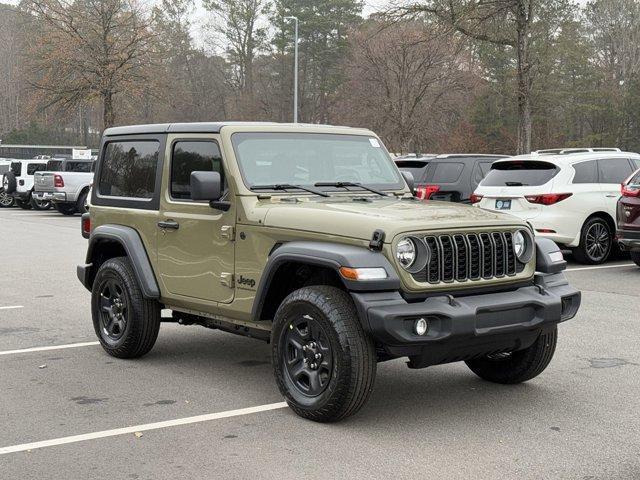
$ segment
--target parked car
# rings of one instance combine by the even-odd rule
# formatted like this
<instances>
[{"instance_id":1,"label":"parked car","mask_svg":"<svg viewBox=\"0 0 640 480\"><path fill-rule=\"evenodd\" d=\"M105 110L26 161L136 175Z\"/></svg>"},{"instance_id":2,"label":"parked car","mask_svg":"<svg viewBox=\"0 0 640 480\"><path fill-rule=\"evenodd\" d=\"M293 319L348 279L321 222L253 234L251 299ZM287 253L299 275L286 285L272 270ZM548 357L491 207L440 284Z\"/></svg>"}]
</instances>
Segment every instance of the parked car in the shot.
<instances>
[{"instance_id":1,"label":"parked car","mask_svg":"<svg viewBox=\"0 0 640 480\"><path fill-rule=\"evenodd\" d=\"M89 190L93 181L93 160L79 160L65 159L49 161L47 171L35 173L35 181L34 198L40 201L51 201L57 211L65 215L72 215L78 212L87 212Z\"/></svg>"},{"instance_id":2,"label":"parked car","mask_svg":"<svg viewBox=\"0 0 640 480\"><path fill-rule=\"evenodd\" d=\"M86 260L77 270L80 282L90 291L93 326L104 351L117 358L140 358L153 348L162 320L161 309L172 310L173 322L222 330L270 342L273 374L282 395L297 415L319 422L337 421L358 412L372 392L378 362L407 356L410 369L463 360L482 379L501 384L521 383L539 375L551 361L556 347L557 325L576 316L582 296L564 277L566 262L554 241L537 238L524 220L457 204L420 202L410 194L410 178L401 176L379 138L370 130L339 127L245 123L146 125L106 129L92 192L90 211L82 216L82 234L89 239Z\"/></svg>"},{"instance_id":3,"label":"parked car","mask_svg":"<svg viewBox=\"0 0 640 480\"><path fill-rule=\"evenodd\" d=\"M559 244L572 250L576 261L588 264L600 264L608 259L614 245L617 203L620 193L620 184L635 170L640 166L640 154L623 152L618 149L589 149L585 148L536 152L495 162L490 171L477 188L472 201L476 205L485 209L504 212L515 215L532 224L539 236L552 239Z\"/></svg>"},{"instance_id":4,"label":"parked car","mask_svg":"<svg viewBox=\"0 0 640 480\"><path fill-rule=\"evenodd\" d=\"M633 261L640 267L640 169L633 174L622 184L621 193L622 195L618 201L617 212L617 235L618 241L622 249L629 252Z\"/></svg>"},{"instance_id":5,"label":"parked car","mask_svg":"<svg viewBox=\"0 0 640 480\"><path fill-rule=\"evenodd\" d=\"M16 203L20 208L25 209L47 210L51 208L51 202L48 200L39 200L33 197L34 181L34 176L36 172L47 170L47 160L43 159L32 159L28 160L12 160L10 170L3 175L3 186L6 193L14 198Z\"/></svg>"},{"instance_id":6,"label":"parked car","mask_svg":"<svg viewBox=\"0 0 640 480\"><path fill-rule=\"evenodd\" d=\"M396 159L396 164L401 170L412 173L415 183L415 193L418 198L424 200L434 200L469 203L472 194L477 187L479 183L489 170L493 161L508 157L503 155L463 154L443 154L445 155L429 156L411 159Z\"/></svg>"},{"instance_id":7,"label":"parked car","mask_svg":"<svg viewBox=\"0 0 640 480\"><path fill-rule=\"evenodd\" d=\"M0 184L0 208L9 208L14 206L15 202L14 198L6 193L2 184ZM3 178L4 174L10 171L11 167L11 162L6 160L0 160L0 178Z\"/></svg>"}]
</instances>

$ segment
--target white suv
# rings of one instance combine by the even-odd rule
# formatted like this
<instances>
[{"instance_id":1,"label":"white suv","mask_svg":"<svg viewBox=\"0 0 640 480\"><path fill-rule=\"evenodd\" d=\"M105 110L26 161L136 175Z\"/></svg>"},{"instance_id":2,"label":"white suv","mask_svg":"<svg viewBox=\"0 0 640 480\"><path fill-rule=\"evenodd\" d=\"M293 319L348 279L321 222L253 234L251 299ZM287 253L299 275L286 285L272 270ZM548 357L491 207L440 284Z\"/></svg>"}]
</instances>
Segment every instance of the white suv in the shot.
<instances>
[{"instance_id":1,"label":"white suv","mask_svg":"<svg viewBox=\"0 0 640 480\"><path fill-rule=\"evenodd\" d=\"M610 255L614 241L616 210L622 182L640 167L640 154L623 152L618 149L584 149L543 150L494 162L490 170L473 195L472 202L481 208L508 213L526 220L533 226L537 235L551 239L561 245L572 249L575 259L582 263L593 264L603 263Z\"/></svg>"}]
</instances>

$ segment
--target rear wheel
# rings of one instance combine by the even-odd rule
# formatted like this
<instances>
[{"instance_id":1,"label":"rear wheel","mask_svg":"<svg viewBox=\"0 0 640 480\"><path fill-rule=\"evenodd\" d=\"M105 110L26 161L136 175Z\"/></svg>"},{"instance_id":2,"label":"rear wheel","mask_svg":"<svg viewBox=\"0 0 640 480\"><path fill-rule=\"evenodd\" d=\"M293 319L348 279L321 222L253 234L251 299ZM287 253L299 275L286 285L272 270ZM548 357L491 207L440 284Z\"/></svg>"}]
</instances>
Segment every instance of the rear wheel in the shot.
<instances>
[{"instance_id":1,"label":"rear wheel","mask_svg":"<svg viewBox=\"0 0 640 480\"><path fill-rule=\"evenodd\" d=\"M467 366L477 375L481 378L491 382L503 384L512 384L521 383L534 378L544 371L553 357L557 341L557 327L551 331L540 335L534 344L526 349L508 353L489 355L466 362Z\"/></svg>"},{"instance_id":2,"label":"rear wheel","mask_svg":"<svg viewBox=\"0 0 640 480\"><path fill-rule=\"evenodd\" d=\"M292 293L282 302L275 316L272 333L272 360L276 381L281 392L294 412L304 418L320 422L331 422L340 420L356 413L366 402L373 388L377 362L373 344L360 325L352 300L345 292L334 287L322 286L312 286L300 289Z\"/></svg>"},{"instance_id":3,"label":"rear wheel","mask_svg":"<svg viewBox=\"0 0 640 480\"><path fill-rule=\"evenodd\" d=\"M67 216L71 216L75 214L77 212L75 204L54 204L54 208L60 213Z\"/></svg>"},{"instance_id":4,"label":"rear wheel","mask_svg":"<svg viewBox=\"0 0 640 480\"><path fill-rule=\"evenodd\" d=\"M81 213L85 213L89 211L88 204L88 191L85 191L80 194L75 207L76 211Z\"/></svg>"},{"instance_id":5,"label":"rear wheel","mask_svg":"<svg viewBox=\"0 0 640 480\"><path fill-rule=\"evenodd\" d=\"M581 263L594 265L604 263L609 257L612 251L613 239L613 232L606 220L600 217L595 217L588 220L583 227L581 233L580 243L578 247L573 249L574 258Z\"/></svg>"},{"instance_id":6,"label":"rear wheel","mask_svg":"<svg viewBox=\"0 0 640 480\"><path fill-rule=\"evenodd\" d=\"M49 210L52 206L51 201L45 200L37 200L32 194L30 202L33 209L36 210L40 211Z\"/></svg>"},{"instance_id":7,"label":"rear wheel","mask_svg":"<svg viewBox=\"0 0 640 480\"><path fill-rule=\"evenodd\" d=\"M634 261L634 263L640 267L640 252L632 252L630 253L632 261Z\"/></svg>"},{"instance_id":8,"label":"rear wheel","mask_svg":"<svg viewBox=\"0 0 640 480\"><path fill-rule=\"evenodd\" d=\"M149 352L155 343L158 335L161 319L159 302L152 300L147 300L143 296L129 259L125 257L120 257L108 260L100 266L92 288L92 313L94 328L102 346L110 355L120 358L138 358Z\"/></svg>"},{"instance_id":9,"label":"rear wheel","mask_svg":"<svg viewBox=\"0 0 640 480\"><path fill-rule=\"evenodd\" d=\"M31 210L32 208L31 199L31 195L29 195L29 197L25 199L16 199L16 202L17 206L24 210Z\"/></svg>"}]
</instances>

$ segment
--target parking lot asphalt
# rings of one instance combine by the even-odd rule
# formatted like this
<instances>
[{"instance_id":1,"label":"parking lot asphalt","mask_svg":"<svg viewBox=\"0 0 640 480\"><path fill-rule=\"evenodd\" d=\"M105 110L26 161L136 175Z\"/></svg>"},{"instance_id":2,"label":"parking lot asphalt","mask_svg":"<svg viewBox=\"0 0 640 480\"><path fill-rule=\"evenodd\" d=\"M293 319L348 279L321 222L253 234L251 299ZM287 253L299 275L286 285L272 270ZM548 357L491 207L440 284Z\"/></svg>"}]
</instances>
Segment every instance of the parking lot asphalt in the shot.
<instances>
[{"instance_id":1,"label":"parking lot asphalt","mask_svg":"<svg viewBox=\"0 0 640 480\"><path fill-rule=\"evenodd\" d=\"M558 347L553 362L541 376L523 385L501 386L481 381L462 364L443 365L422 370L408 370L402 360L380 364L372 399L358 415L339 424L323 425L304 421L282 406L269 363L268 344L202 328L163 324L156 347L143 360L125 361L111 358L97 346L89 311L90 294L77 282L75 269L84 259L86 241L80 236L79 217L64 217L55 212L29 212L10 208L0 213L0 479L72 479L336 478L541 479L639 479L640 467L640 270L626 259L610 263L604 268L585 268L572 262L567 276L583 293L583 307L575 319L560 326ZM249 413L241 409L263 406L265 411Z\"/></svg>"}]
</instances>

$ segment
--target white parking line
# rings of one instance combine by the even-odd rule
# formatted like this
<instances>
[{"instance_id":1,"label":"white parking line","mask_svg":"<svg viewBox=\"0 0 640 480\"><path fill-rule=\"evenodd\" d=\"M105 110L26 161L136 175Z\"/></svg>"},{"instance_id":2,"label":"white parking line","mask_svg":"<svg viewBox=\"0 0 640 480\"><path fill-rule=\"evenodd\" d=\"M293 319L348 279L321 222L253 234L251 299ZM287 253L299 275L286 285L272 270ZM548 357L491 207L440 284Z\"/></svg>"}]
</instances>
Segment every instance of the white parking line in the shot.
<instances>
[{"instance_id":1,"label":"white parking line","mask_svg":"<svg viewBox=\"0 0 640 480\"><path fill-rule=\"evenodd\" d=\"M38 347L23 349L4 351L0 351L0 356L18 354L22 354L36 352L49 351L84 347L100 345L98 341L94 341L92 342L86 342L71 344L52 346Z\"/></svg>"},{"instance_id":2,"label":"white parking line","mask_svg":"<svg viewBox=\"0 0 640 480\"><path fill-rule=\"evenodd\" d=\"M597 266L589 267L583 267L567 269L566 271L568 272L575 271L588 270L603 269L620 268L632 266L636 266L635 265L634 263L628 263L630 264L614 265Z\"/></svg>"},{"instance_id":3,"label":"white parking line","mask_svg":"<svg viewBox=\"0 0 640 480\"><path fill-rule=\"evenodd\" d=\"M25 307L23 306L17 305L19 306L10 306L0 307L0 310L7 310L20 309Z\"/></svg>"},{"instance_id":4,"label":"white parking line","mask_svg":"<svg viewBox=\"0 0 640 480\"><path fill-rule=\"evenodd\" d=\"M5 447L0 448L0 455L26 451L67 444L115 436L185 425L239 416L247 415L272 410L281 409L288 406L285 402L275 403L241 409L189 417L178 419L121 428L90 433L24 444Z\"/></svg>"}]
</instances>

